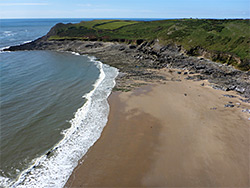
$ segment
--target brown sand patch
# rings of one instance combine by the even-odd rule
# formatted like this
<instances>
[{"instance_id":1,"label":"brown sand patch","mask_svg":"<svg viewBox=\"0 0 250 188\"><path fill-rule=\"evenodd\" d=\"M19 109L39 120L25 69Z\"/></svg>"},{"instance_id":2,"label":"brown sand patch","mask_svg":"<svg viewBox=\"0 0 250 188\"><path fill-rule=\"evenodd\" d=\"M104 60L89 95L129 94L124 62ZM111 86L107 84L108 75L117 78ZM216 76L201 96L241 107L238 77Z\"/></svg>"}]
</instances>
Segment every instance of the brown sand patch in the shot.
<instances>
[{"instance_id":1,"label":"brown sand patch","mask_svg":"<svg viewBox=\"0 0 250 188\"><path fill-rule=\"evenodd\" d=\"M136 186L141 185L141 180L149 169L153 159L152 156L154 148L158 141L158 136L161 129L160 122L150 115L135 109L129 112L124 112L125 104L120 102L119 95L118 93L113 93L109 100L111 107L109 118L108 127L107 125L101 137L102 141L96 143L88 152L82 160L83 164L76 169L67 186L76 187L105 187Z\"/></svg>"},{"instance_id":2,"label":"brown sand patch","mask_svg":"<svg viewBox=\"0 0 250 188\"><path fill-rule=\"evenodd\" d=\"M169 79L164 83L156 83L149 86L144 86L131 92L123 93L112 93L109 101L111 106L111 110L108 123L103 132L102 136L83 158L84 162L78 166L68 182L72 187L166 187L249 187L249 130L250 122L247 114L241 112L241 107L246 107L250 108L248 104L241 104L240 107L228 108L223 107L229 102L236 103L241 103L238 98L227 98L222 96L229 93L212 89L205 81L205 86L201 86L201 82L186 81L183 76L162 71L162 73ZM171 81L179 78L182 81Z\"/></svg>"}]
</instances>

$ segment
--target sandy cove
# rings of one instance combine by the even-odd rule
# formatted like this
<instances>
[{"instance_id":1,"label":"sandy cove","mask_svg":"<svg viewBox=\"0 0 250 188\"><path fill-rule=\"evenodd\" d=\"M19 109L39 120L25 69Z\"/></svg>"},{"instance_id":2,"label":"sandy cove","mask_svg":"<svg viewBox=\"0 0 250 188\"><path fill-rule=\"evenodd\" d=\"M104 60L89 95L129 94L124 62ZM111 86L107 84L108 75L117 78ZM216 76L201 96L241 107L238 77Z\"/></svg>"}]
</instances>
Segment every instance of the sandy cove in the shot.
<instances>
[{"instance_id":1,"label":"sandy cove","mask_svg":"<svg viewBox=\"0 0 250 188\"><path fill-rule=\"evenodd\" d=\"M108 123L103 132L101 137L82 159L72 175L67 185L73 187L139 187L143 186L150 187L156 186L171 187L249 187L249 151L250 85L250 72L236 70L230 65L216 63L206 59L188 56L179 45L163 45L156 41L146 41L139 45L111 42L70 40L56 41L48 41L49 34L32 42L8 48L4 51L33 50L51 50L76 52L83 55L92 55L102 62L119 69L120 73L113 92L109 99L111 110ZM232 98L224 97L223 94L231 94L236 95L237 92L242 97ZM177 73L184 69L189 74L181 75ZM166 68L177 69L174 73L167 72ZM223 90L215 90L207 85ZM249 112L243 113L244 108ZM233 107L227 109L225 105ZM124 93L118 91L130 91ZM201 86L204 81L205 85Z\"/></svg>"},{"instance_id":2,"label":"sandy cove","mask_svg":"<svg viewBox=\"0 0 250 188\"><path fill-rule=\"evenodd\" d=\"M82 159L67 183L66 187L246 187L250 186L249 177L250 131L249 113L241 112L245 108L250 108L250 103L243 103L238 98L229 98L222 95L235 93L212 89L207 81L194 81L184 79L184 75L178 74L167 69L163 69L158 72L166 77L166 81L156 82L140 87L129 92L113 92L109 99L111 109L108 122L100 138ZM232 109L224 106L230 102L235 105Z\"/></svg>"}]
</instances>

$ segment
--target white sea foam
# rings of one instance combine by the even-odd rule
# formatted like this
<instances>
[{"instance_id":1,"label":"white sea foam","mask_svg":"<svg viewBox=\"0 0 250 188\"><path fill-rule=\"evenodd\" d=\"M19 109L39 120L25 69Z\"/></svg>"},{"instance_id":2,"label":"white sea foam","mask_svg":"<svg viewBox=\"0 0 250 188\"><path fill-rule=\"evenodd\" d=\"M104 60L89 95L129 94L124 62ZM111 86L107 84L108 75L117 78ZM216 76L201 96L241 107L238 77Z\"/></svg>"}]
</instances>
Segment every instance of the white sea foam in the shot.
<instances>
[{"instance_id":1,"label":"white sea foam","mask_svg":"<svg viewBox=\"0 0 250 188\"><path fill-rule=\"evenodd\" d=\"M17 33L15 33L12 31L4 31L3 34L5 37L12 36L16 34Z\"/></svg>"},{"instance_id":2,"label":"white sea foam","mask_svg":"<svg viewBox=\"0 0 250 188\"><path fill-rule=\"evenodd\" d=\"M2 51L9 48L11 46L7 46L5 47L0 48L0 53L4 53L9 52L11 51ZM24 44L32 42L30 39L29 41L25 41L20 44Z\"/></svg>"},{"instance_id":3,"label":"white sea foam","mask_svg":"<svg viewBox=\"0 0 250 188\"><path fill-rule=\"evenodd\" d=\"M96 64L100 71L99 79L95 82L93 90L89 93L83 96L83 97L87 99L86 103L76 111L74 118L70 122L71 126L68 130L64 131L64 137L51 151L51 156L44 155L39 158L37 158L32 166L21 173L16 182L10 183L8 179L4 179L2 186L14 187L63 187L70 176L73 170L77 165L79 160L85 155L88 150L99 138L103 129L106 125L109 112L109 106L107 100L115 84L115 79L118 74L118 70L114 68L96 61L94 57L90 57L90 60Z\"/></svg>"},{"instance_id":4,"label":"white sea foam","mask_svg":"<svg viewBox=\"0 0 250 188\"><path fill-rule=\"evenodd\" d=\"M25 41L21 44L24 44L32 42L32 40L28 40L30 41Z\"/></svg>"},{"instance_id":5,"label":"white sea foam","mask_svg":"<svg viewBox=\"0 0 250 188\"><path fill-rule=\"evenodd\" d=\"M81 55L79 53L75 52L70 52L74 55Z\"/></svg>"},{"instance_id":6,"label":"white sea foam","mask_svg":"<svg viewBox=\"0 0 250 188\"><path fill-rule=\"evenodd\" d=\"M0 187L8 187L8 186L11 182L12 181L8 178L0 176Z\"/></svg>"},{"instance_id":7,"label":"white sea foam","mask_svg":"<svg viewBox=\"0 0 250 188\"><path fill-rule=\"evenodd\" d=\"M4 51L2 50L7 49L11 46L8 46L0 48L0 51L1 53L6 52L10 52L8 51Z\"/></svg>"}]
</instances>

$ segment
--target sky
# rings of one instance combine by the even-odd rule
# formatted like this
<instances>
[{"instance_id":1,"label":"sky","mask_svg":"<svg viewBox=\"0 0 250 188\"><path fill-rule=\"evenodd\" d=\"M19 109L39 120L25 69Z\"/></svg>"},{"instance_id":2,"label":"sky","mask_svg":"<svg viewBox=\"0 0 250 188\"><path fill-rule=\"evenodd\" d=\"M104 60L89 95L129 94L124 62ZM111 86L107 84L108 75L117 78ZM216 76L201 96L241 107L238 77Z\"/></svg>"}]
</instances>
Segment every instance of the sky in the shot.
<instances>
[{"instance_id":1,"label":"sky","mask_svg":"<svg viewBox=\"0 0 250 188\"><path fill-rule=\"evenodd\" d=\"M192 18L250 18L250 0L0 0L0 18Z\"/></svg>"}]
</instances>

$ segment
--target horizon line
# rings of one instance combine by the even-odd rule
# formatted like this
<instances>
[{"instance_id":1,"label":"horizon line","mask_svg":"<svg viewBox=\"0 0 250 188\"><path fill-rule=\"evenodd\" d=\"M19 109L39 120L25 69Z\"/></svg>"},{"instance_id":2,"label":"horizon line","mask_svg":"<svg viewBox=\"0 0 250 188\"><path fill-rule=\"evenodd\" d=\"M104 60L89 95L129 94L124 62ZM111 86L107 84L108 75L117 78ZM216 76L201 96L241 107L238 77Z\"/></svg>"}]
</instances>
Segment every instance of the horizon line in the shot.
<instances>
[{"instance_id":1,"label":"horizon line","mask_svg":"<svg viewBox=\"0 0 250 188\"><path fill-rule=\"evenodd\" d=\"M35 17L31 18L27 17L13 17L11 18L7 17L5 18L0 18L0 20L3 19L250 19L250 16L249 18L239 17L229 17L223 18L207 17L183 17L169 18L165 18L159 17L161 18L154 17L156 18L144 17L135 17L131 18L121 17L100 17L96 18L92 17L60 17Z\"/></svg>"}]
</instances>

